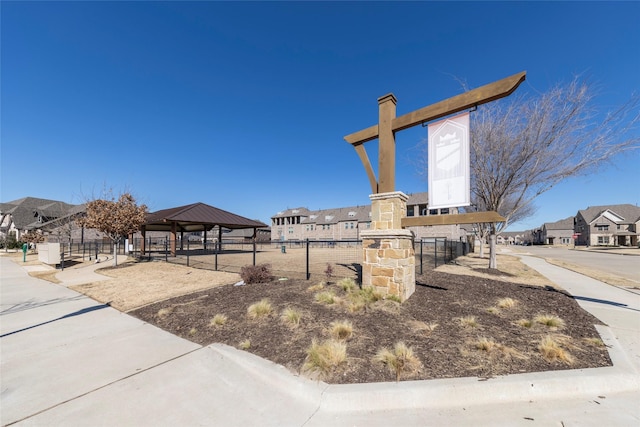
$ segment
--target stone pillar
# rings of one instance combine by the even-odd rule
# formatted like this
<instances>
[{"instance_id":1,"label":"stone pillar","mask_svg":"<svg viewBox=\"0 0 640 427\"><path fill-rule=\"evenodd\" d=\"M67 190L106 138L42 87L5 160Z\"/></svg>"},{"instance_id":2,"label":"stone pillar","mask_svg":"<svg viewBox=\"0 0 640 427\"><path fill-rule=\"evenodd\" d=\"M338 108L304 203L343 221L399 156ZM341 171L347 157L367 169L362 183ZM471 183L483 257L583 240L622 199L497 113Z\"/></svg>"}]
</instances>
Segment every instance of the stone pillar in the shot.
<instances>
[{"instance_id":1,"label":"stone pillar","mask_svg":"<svg viewBox=\"0 0 640 427\"><path fill-rule=\"evenodd\" d=\"M389 192L369 195L372 202L372 226L370 230L361 231L360 235L363 242L362 283L364 287L371 287L384 295L393 295L399 297L403 302L411 296L415 290L415 259L413 245L413 234L408 230L401 229L401 220L406 214L406 203L408 196L401 192Z\"/></svg>"}]
</instances>

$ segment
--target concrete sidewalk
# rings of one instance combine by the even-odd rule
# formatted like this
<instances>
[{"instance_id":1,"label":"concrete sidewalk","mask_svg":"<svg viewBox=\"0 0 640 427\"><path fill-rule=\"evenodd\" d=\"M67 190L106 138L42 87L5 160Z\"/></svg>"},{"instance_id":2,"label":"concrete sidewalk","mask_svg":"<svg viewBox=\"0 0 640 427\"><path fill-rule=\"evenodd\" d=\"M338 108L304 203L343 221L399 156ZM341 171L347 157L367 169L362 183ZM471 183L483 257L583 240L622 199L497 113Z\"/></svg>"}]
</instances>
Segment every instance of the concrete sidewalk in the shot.
<instances>
[{"instance_id":1,"label":"concrete sidewalk","mask_svg":"<svg viewBox=\"0 0 640 427\"><path fill-rule=\"evenodd\" d=\"M297 377L282 367L247 353L222 345L200 346L170 334L58 285L28 277L23 268L5 258L0 258L1 278L0 344L1 370L0 420L2 425L107 425L128 426L183 425L263 425L296 426L355 425L377 426L458 425L594 425L638 425L640 421L640 351L640 303L638 296L548 264L534 257L523 257L524 261L576 296L580 304L609 325L599 329L614 362L614 367L514 375L479 382L477 378L350 385L330 385Z\"/></svg>"}]
</instances>

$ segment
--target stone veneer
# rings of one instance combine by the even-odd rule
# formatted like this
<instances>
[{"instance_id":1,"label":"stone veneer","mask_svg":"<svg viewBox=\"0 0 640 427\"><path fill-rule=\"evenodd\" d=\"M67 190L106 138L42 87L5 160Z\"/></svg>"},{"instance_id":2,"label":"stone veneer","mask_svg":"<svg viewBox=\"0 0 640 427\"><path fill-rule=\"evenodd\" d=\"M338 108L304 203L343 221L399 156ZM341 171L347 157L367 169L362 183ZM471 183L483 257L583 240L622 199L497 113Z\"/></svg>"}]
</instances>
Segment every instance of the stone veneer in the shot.
<instances>
[{"instance_id":1,"label":"stone veneer","mask_svg":"<svg viewBox=\"0 0 640 427\"><path fill-rule=\"evenodd\" d=\"M406 214L406 203L408 196L401 192L376 193L370 196L372 203L372 229L361 231L360 235L363 242L363 252L362 275L363 287L372 287L384 295L393 295L399 297L402 302L409 298L415 290L415 259L413 245L413 234L408 230L401 229L401 220Z\"/></svg>"}]
</instances>

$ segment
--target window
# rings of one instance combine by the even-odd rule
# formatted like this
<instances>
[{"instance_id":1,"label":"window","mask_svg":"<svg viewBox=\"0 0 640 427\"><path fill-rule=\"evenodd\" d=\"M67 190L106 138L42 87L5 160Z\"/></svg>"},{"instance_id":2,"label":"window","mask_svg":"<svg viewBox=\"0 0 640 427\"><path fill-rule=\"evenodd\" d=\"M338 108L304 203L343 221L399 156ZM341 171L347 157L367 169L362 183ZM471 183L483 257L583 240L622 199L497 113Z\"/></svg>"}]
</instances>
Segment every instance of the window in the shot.
<instances>
[{"instance_id":1,"label":"window","mask_svg":"<svg viewBox=\"0 0 640 427\"><path fill-rule=\"evenodd\" d=\"M350 224L350 228L353 229L354 228L354 224L352 221Z\"/></svg>"},{"instance_id":2,"label":"window","mask_svg":"<svg viewBox=\"0 0 640 427\"><path fill-rule=\"evenodd\" d=\"M598 244L609 244L609 236L598 236Z\"/></svg>"},{"instance_id":3,"label":"window","mask_svg":"<svg viewBox=\"0 0 640 427\"><path fill-rule=\"evenodd\" d=\"M289 227L288 229L288 233L291 234L293 234L293 227Z\"/></svg>"},{"instance_id":4,"label":"window","mask_svg":"<svg viewBox=\"0 0 640 427\"><path fill-rule=\"evenodd\" d=\"M348 229L349 227L349 223L345 223L345 229Z\"/></svg>"},{"instance_id":5,"label":"window","mask_svg":"<svg viewBox=\"0 0 640 427\"><path fill-rule=\"evenodd\" d=\"M410 217L414 216L414 206L412 205L407 207L407 216Z\"/></svg>"},{"instance_id":6,"label":"window","mask_svg":"<svg viewBox=\"0 0 640 427\"><path fill-rule=\"evenodd\" d=\"M371 223L369 222L366 223L366 228L369 229L370 229L371 225Z\"/></svg>"},{"instance_id":7,"label":"window","mask_svg":"<svg viewBox=\"0 0 640 427\"><path fill-rule=\"evenodd\" d=\"M440 214L445 215L445 214L449 214L449 208L443 208L441 209L440 210Z\"/></svg>"},{"instance_id":8,"label":"window","mask_svg":"<svg viewBox=\"0 0 640 427\"><path fill-rule=\"evenodd\" d=\"M596 225L596 230L601 231L608 231L609 227L609 225Z\"/></svg>"},{"instance_id":9,"label":"window","mask_svg":"<svg viewBox=\"0 0 640 427\"><path fill-rule=\"evenodd\" d=\"M437 215L438 213L438 209L430 209L429 211L429 215Z\"/></svg>"}]
</instances>

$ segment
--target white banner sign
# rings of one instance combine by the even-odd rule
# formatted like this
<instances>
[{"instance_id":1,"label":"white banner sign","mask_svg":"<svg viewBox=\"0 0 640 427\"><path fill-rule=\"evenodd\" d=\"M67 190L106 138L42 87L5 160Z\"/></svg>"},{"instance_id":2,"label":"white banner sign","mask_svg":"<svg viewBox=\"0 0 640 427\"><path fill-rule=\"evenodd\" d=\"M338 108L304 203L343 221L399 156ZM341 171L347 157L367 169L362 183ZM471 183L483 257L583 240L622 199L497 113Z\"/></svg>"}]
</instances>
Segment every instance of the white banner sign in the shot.
<instances>
[{"instance_id":1,"label":"white banner sign","mask_svg":"<svg viewBox=\"0 0 640 427\"><path fill-rule=\"evenodd\" d=\"M428 197L429 209L457 207L470 205L469 131L469 112L428 125Z\"/></svg>"}]
</instances>

